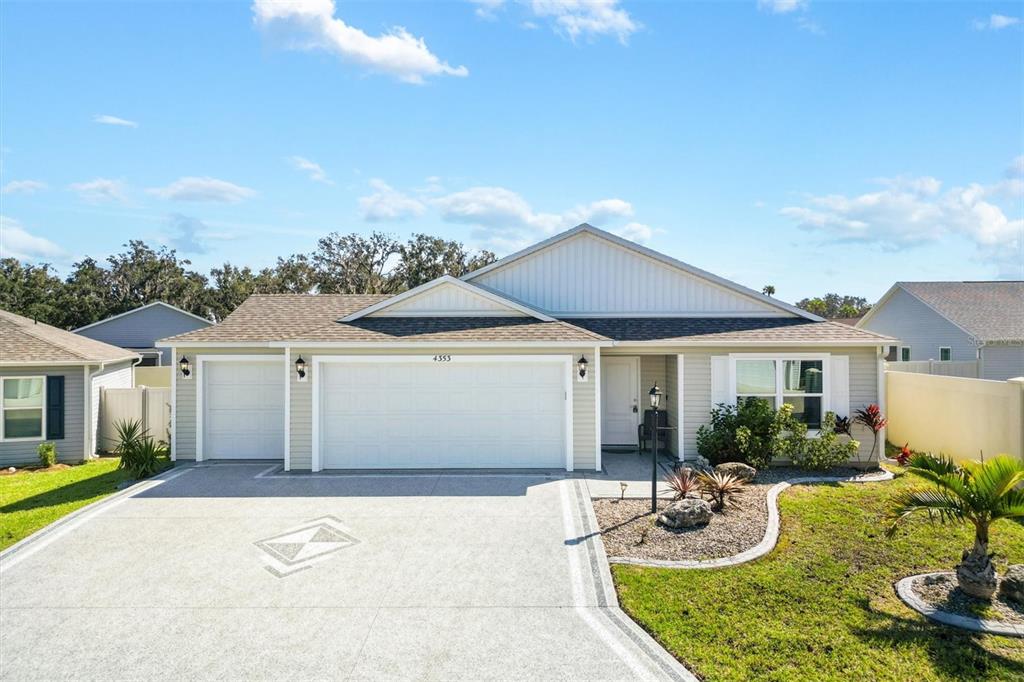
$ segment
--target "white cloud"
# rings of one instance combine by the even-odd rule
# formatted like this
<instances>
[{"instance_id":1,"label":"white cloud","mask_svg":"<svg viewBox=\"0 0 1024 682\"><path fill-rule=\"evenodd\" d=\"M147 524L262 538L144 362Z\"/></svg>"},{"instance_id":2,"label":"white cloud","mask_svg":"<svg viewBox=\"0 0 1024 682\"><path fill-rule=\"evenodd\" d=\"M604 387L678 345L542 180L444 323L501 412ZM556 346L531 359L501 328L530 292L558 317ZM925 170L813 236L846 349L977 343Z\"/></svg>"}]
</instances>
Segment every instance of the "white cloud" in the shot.
<instances>
[{"instance_id":1,"label":"white cloud","mask_svg":"<svg viewBox=\"0 0 1024 682\"><path fill-rule=\"evenodd\" d=\"M1005 172L1006 177L1011 178L1024 178L1024 155L1020 155L1015 158Z\"/></svg>"},{"instance_id":2,"label":"white cloud","mask_svg":"<svg viewBox=\"0 0 1024 682\"><path fill-rule=\"evenodd\" d=\"M639 244L647 244L653 237L654 233L654 229L645 224L634 222L630 222L621 228L612 230L612 232L623 238L633 241Z\"/></svg>"},{"instance_id":3,"label":"white cloud","mask_svg":"<svg viewBox=\"0 0 1024 682\"><path fill-rule=\"evenodd\" d=\"M97 123L116 126L136 128L138 127L138 122L133 121L110 115L104 115L98 114L93 117L93 121Z\"/></svg>"},{"instance_id":4,"label":"white cloud","mask_svg":"<svg viewBox=\"0 0 1024 682\"><path fill-rule=\"evenodd\" d=\"M47 189L48 185L44 182L32 180L15 180L7 183L0 189L0 193L5 194L32 194L38 191Z\"/></svg>"},{"instance_id":5,"label":"white cloud","mask_svg":"<svg viewBox=\"0 0 1024 682\"><path fill-rule=\"evenodd\" d=\"M825 31L819 23L805 16L797 17L796 22L798 29L816 36L821 36L825 35Z\"/></svg>"},{"instance_id":6,"label":"white cloud","mask_svg":"<svg viewBox=\"0 0 1024 682\"><path fill-rule=\"evenodd\" d=\"M219 179L208 177L183 177L164 187L146 189L149 193L167 200L184 201L236 203L257 194L252 189Z\"/></svg>"},{"instance_id":7,"label":"white cloud","mask_svg":"<svg viewBox=\"0 0 1024 682\"><path fill-rule=\"evenodd\" d=\"M453 67L441 60L429 50L423 39L412 35L405 28L398 26L379 36L372 36L334 16L335 6L333 0L254 0L252 8L256 25L274 39L280 40L285 49L324 50L335 53L344 60L352 62L373 71L392 75L404 82L420 84L427 77L443 75L468 76L468 69L464 66Z\"/></svg>"},{"instance_id":8,"label":"white cloud","mask_svg":"<svg viewBox=\"0 0 1024 682\"><path fill-rule=\"evenodd\" d=\"M986 19L977 19L972 22L973 26L976 30L1000 30L1020 23L1021 19L1017 17L996 14L992 14Z\"/></svg>"},{"instance_id":9,"label":"white cloud","mask_svg":"<svg viewBox=\"0 0 1024 682\"><path fill-rule=\"evenodd\" d=\"M0 214L0 258L13 258L23 261L31 261L65 257L66 251L50 240L30 234L18 220Z\"/></svg>"},{"instance_id":10,"label":"white cloud","mask_svg":"<svg viewBox=\"0 0 1024 682\"><path fill-rule=\"evenodd\" d=\"M359 205L365 220L369 222L384 222L399 221L421 216L425 213L426 207L421 201L397 191L382 180L372 179L369 184L375 190L373 194L359 198Z\"/></svg>"},{"instance_id":11,"label":"white cloud","mask_svg":"<svg viewBox=\"0 0 1024 682\"><path fill-rule=\"evenodd\" d=\"M629 36L641 28L640 24L631 17L629 13L618 5L618 0L531 0L529 4L530 9L535 16L552 20L559 31L563 32L575 42L580 36L590 38L613 34L624 45L628 40Z\"/></svg>"},{"instance_id":12,"label":"white cloud","mask_svg":"<svg viewBox=\"0 0 1024 682\"><path fill-rule=\"evenodd\" d=\"M1014 179L985 186L975 183L943 191L941 182L932 177L910 178L879 179L882 190L851 196L837 194L808 197L803 205L785 207L779 212L794 221L802 229L824 233L839 241L873 244L896 250L939 241L957 235L975 243L978 258L996 266L1000 276L1024 276L1021 251L1024 234L1024 217L1011 215L1020 209L1019 197L1024 195L1024 184Z\"/></svg>"},{"instance_id":13,"label":"white cloud","mask_svg":"<svg viewBox=\"0 0 1024 682\"><path fill-rule=\"evenodd\" d=\"M808 0L758 0L757 4L759 9L773 13L780 14L790 13L799 10L806 9L809 3Z\"/></svg>"},{"instance_id":14,"label":"white cloud","mask_svg":"<svg viewBox=\"0 0 1024 682\"><path fill-rule=\"evenodd\" d=\"M96 178L90 181L78 183L73 183L68 187L79 194L80 198L90 203L98 203L110 201L125 202L127 198L125 185L123 181L105 178Z\"/></svg>"},{"instance_id":15,"label":"white cloud","mask_svg":"<svg viewBox=\"0 0 1024 682\"><path fill-rule=\"evenodd\" d=\"M502 9L506 3L506 0L469 0L471 4L476 5L475 13L478 17L486 19L494 19L498 10Z\"/></svg>"},{"instance_id":16,"label":"white cloud","mask_svg":"<svg viewBox=\"0 0 1024 682\"><path fill-rule=\"evenodd\" d=\"M202 254L209 251L202 239L203 235L208 232L208 227L197 218L175 213L168 216L167 223L172 232L167 241L171 247L180 252Z\"/></svg>"},{"instance_id":17,"label":"white cloud","mask_svg":"<svg viewBox=\"0 0 1024 682\"><path fill-rule=\"evenodd\" d=\"M335 184L327 177L326 173L320 165L312 161L300 156L293 156L288 159L292 166L299 170L306 172L311 180L330 185Z\"/></svg>"}]
</instances>

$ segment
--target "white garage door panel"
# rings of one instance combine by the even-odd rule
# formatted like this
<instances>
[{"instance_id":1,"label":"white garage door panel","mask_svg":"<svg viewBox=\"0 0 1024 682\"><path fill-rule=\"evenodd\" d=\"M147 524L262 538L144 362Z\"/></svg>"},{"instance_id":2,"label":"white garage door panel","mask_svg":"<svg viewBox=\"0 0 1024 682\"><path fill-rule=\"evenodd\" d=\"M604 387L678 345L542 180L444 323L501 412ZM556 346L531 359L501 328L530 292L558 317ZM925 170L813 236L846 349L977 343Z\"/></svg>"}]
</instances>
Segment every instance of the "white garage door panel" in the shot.
<instances>
[{"instance_id":1,"label":"white garage door panel","mask_svg":"<svg viewBox=\"0 0 1024 682\"><path fill-rule=\"evenodd\" d=\"M320 438L323 469L402 468L564 468L566 463L566 366L564 362L459 361L448 363L414 361L368 362L331 362L320 366Z\"/></svg>"},{"instance_id":2,"label":"white garage door panel","mask_svg":"<svg viewBox=\"0 0 1024 682\"><path fill-rule=\"evenodd\" d=\"M204 389L203 459L282 459L284 452L284 375L280 362L205 361L203 365Z\"/></svg>"}]
</instances>

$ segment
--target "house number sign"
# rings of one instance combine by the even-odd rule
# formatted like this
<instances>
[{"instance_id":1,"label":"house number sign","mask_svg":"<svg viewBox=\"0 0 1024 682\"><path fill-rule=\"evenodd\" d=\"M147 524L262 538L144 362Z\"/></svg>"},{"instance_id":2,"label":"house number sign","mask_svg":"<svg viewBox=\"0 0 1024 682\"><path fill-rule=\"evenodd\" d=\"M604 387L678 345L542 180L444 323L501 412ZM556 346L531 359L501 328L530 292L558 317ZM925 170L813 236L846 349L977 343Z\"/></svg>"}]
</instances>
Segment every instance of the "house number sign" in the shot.
<instances>
[{"instance_id":1,"label":"house number sign","mask_svg":"<svg viewBox=\"0 0 1024 682\"><path fill-rule=\"evenodd\" d=\"M446 354L442 355L433 355L433 362L440 362L444 363L451 362L452 358L451 354Z\"/></svg>"}]
</instances>

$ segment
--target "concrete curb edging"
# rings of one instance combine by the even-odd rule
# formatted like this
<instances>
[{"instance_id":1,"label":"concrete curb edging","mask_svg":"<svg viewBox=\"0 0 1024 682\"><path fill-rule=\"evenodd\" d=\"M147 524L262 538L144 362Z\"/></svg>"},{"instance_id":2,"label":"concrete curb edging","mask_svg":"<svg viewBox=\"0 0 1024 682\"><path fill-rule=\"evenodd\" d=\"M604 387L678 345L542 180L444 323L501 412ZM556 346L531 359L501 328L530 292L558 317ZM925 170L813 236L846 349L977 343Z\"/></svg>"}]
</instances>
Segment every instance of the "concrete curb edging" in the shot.
<instances>
[{"instance_id":1,"label":"concrete curb edging","mask_svg":"<svg viewBox=\"0 0 1024 682\"><path fill-rule=\"evenodd\" d=\"M1002 621L996 621L961 615L939 609L919 598L913 591L913 583L916 579L942 575L953 575L948 571L941 571L910 576L899 580L895 585L895 590L900 599L910 608L924 616L928 619L945 625L982 633L1024 638L1024 626Z\"/></svg>"},{"instance_id":2,"label":"concrete curb edging","mask_svg":"<svg viewBox=\"0 0 1024 682\"><path fill-rule=\"evenodd\" d=\"M793 478L776 484L768 492L766 502L768 513L768 521L764 536L758 544L742 552L731 556L704 560L647 560L628 557L608 557L610 563L651 567L681 569L712 569L733 566L749 562L767 554L774 548L778 540L780 529L780 517L777 502L778 496L786 489L793 485L812 483L833 483L837 482L858 483L868 483L892 480L895 476L889 470L880 473L862 474L847 477L829 476L810 476Z\"/></svg>"}]
</instances>

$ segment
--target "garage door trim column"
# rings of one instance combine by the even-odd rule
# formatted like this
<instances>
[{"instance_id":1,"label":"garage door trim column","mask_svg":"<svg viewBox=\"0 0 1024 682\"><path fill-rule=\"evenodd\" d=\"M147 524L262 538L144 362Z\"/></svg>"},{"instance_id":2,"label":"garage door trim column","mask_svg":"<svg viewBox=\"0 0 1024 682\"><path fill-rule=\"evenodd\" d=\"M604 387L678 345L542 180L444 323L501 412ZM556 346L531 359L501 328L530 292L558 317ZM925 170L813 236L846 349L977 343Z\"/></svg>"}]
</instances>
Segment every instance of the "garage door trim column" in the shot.
<instances>
[{"instance_id":1,"label":"garage door trim column","mask_svg":"<svg viewBox=\"0 0 1024 682\"><path fill-rule=\"evenodd\" d=\"M443 351L420 354L384 355L317 355L312 358L313 366L311 386L312 396L312 472L320 472L323 467L321 409L323 385L320 380L323 365L334 363L429 363L439 362L446 364L473 363L559 363L562 367L564 398L564 421L565 469L572 472L574 463L573 428L573 383L575 360L573 354L523 355L458 354Z\"/></svg>"}]
</instances>

